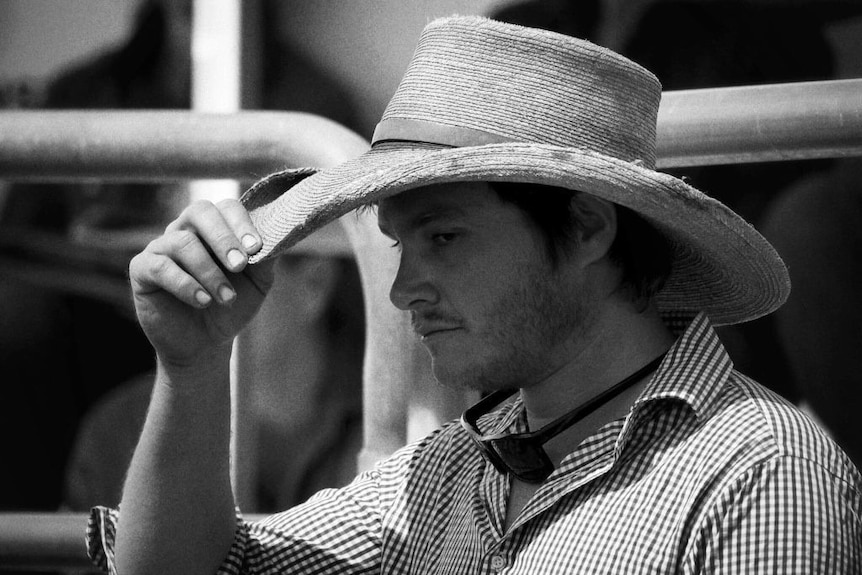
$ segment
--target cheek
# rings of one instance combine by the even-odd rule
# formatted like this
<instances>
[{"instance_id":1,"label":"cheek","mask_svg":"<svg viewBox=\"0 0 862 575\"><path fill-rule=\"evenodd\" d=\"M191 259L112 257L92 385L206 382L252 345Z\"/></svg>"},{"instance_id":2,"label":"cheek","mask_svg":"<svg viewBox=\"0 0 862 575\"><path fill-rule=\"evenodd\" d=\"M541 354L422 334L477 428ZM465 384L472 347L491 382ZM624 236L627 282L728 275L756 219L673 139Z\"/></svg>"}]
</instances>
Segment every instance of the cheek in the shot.
<instances>
[{"instance_id":1,"label":"cheek","mask_svg":"<svg viewBox=\"0 0 862 575\"><path fill-rule=\"evenodd\" d=\"M497 348L500 354L518 356L527 364L557 364L555 357L568 347L571 339L575 337L584 321L585 315L583 300L566 285L551 280L534 267L523 270L516 283L510 285L484 314L487 320L484 338L490 346Z\"/></svg>"},{"instance_id":2,"label":"cheek","mask_svg":"<svg viewBox=\"0 0 862 575\"><path fill-rule=\"evenodd\" d=\"M471 298L461 301L460 312L468 329L464 336L430 350L433 358L435 375L444 384L454 384L488 390L525 384L542 377L559 362L560 351L580 320L577 302L558 286L535 281L535 270L523 269L522 273L486 286L481 299Z\"/></svg>"},{"instance_id":3,"label":"cheek","mask_svg":"<svg viewBox=\"0 0 862 575\"><path fill-rule=\"evenodd\" d=\"M442 307L441 311L457 315L468 321L482 316L489 303L498 297L496 292L502 276L499 271L489 269L484 262L473 263L466 261L459 265L452 265L440 266L434 271L434 276L431 282L439 295Z\"/></svg>"}]
</instances>

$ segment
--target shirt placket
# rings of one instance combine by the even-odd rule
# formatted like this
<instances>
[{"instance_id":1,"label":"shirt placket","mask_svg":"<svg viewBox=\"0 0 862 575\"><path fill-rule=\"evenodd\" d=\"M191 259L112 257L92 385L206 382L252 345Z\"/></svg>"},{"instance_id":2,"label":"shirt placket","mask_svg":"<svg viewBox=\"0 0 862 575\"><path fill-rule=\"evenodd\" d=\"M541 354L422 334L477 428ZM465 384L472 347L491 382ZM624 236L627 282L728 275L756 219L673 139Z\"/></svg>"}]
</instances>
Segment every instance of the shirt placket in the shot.
<instances>
[{"instance_id":1,"label":"shirt placket","mask_svg":"<svg viewBox=\"0 0 862 575\"><path fill-rule=\"evenodd\" d=\"M481 572L490 575L504 573L511 564L516 550L510 537L504 531L506 512L511 486L510 478L506 475L499 473L490 463L486 462L478 495L484 509L488 524L484 539L484 553L481 559ZM508 428L510 432L515 433L522 431L526 428L522 417L510 417L504 419L504 425L500 428Z\"/></svg>"},{"instance_id":2,"label":"shirt placket","mask_svg":"<svg viewBox=\"0 0 862 575\"><path fill-rule=\"evenodd\" d=\"M506 535L487 551L484 557L483 564L484 572L490 575L505 573L512 564L514 560L515 545L512 542L512 538Z\"/></svg>"},{"instance_id":3,"label":"shirt placket","mask_svg":"<svg viewBox=\"0 0 862 575\"><path fill-rule=\"evenodd\" d=\"M485 550L481 560L482 572L491 575L509 572L517 560L519 528L547 511L561 498L587 485L610 470L614 461L614 438L609 435L602 441L599 449L592 448L588 453L575 452L568 458L561 474L553 474L546 484L540 488L525 508L517 520L507 532L503 531L510 486L509 478L499 473L490 465L486 466L479 494L484 503L488 525L484 532Z\"/></svg>"},{"instance_id":4,"label":"shirt placket","mask_svg":"<svg viewBox=\"0 0 862 575\"><path fill-rule=\"evenodd\" d=\"M598 444L587 448L582 446L566 458L559 469L555 471L533 496L514 523L509 531L511 533L548 510L563 497L570 495L603 476L611 470L616 459L615 450L618 429L606 430Z\"/></svg>"}]
</instances>

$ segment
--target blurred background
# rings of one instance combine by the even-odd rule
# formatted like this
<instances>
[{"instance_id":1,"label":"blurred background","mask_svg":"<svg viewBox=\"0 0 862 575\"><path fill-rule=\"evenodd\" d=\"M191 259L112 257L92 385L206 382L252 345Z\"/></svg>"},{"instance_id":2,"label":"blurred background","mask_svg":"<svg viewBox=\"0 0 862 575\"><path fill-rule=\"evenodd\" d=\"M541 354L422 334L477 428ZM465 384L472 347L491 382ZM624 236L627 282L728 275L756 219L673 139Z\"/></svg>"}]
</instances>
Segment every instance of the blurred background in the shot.
<instances>
[{"instance_id":1,"label":"blurred background","mask_svg":"<svg viewBox=\"0 0 862 575\"><path fill-rule=\"evenodd\" d=\"M186 187L92 182L73 184L0 182L0 495L0 510L85 510L96 504L114 504L145 409L153 366L152 354L132 315L124 279L128 259L178 213L189 197ZM858 2L818 0L553 0L531 1L495 0L293 0L286 2L255 0L242 9L250 18L243 37L257 47L242 59L252 73L242 100L246 109L301 110L331 118L368 139L408 62L420 30L433 17L471 13L564 32L610 46L653 70L668 90L862 77L862 11ZM787 306L770 318L720 331L739 368L817 417L858 464L862 464L862 310L859 301L862 255L862 169L857 159L742 164L674 170L698 188L723 200L757 226L776 246L790 267L795 289ZM280 262L279 288L291 300L290 311L270 309L265 320L284 328L285 339L258 343L260 365L269 365L253 402L260 429L258 511L268 511L296 503L321 486L342 484L353 472L361 438L362 299L355 260L337 239L336 246L313 244ZM0 107L7 109L190 109L192 2L164 0L0 0Z\"/></svg>"}]
</instances>

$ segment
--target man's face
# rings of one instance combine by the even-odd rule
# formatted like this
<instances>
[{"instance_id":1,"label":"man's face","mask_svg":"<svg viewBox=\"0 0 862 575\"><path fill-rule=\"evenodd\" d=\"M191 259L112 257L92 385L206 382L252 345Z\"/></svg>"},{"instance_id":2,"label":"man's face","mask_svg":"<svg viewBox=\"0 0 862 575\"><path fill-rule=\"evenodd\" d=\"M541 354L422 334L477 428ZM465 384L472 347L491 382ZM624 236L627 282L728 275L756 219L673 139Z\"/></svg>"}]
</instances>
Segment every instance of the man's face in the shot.
<instances>
[{"instance_id":1,"label":"man's face","mask_svg":"<svg viewBox=\"0 0 862 575\"><path fill-rule=\"evenodd\" d=\"M488 390L533 386L560 368L571 356L588 309L577 279L563 262L555 269L550 263L539 230L518 207L501 200L485 183L444 184L406 192L381 202L378 213L380 229L395 241L400 253L400 265L389 297L398 308L410 312L415 331L431 355L434 375L441 383Z\"/></svg>"}]
</instances>

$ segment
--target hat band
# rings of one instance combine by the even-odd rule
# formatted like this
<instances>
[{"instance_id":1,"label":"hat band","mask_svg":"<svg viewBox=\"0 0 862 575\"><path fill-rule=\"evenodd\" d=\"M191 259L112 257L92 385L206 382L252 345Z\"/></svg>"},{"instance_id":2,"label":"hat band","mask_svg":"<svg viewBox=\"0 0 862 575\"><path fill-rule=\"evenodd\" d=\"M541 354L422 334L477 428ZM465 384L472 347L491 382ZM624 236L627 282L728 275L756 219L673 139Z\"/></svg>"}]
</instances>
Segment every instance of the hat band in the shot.
<instances>
[{"instance_id":1,"label":"hat band","mask_svg":"<svg viewBox=\"0 0 862 575\"><path fill-rule=\"evenodd\" d=\"M390 118L381 121L376 127L372 139L372 145L387 141L402 141L419 142L457 147L476 146L490 144L511 142L515 139L475 129L442 124L428 121L397 118Z\"/></svg>"}]
</instances>

